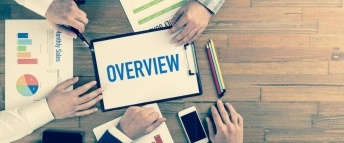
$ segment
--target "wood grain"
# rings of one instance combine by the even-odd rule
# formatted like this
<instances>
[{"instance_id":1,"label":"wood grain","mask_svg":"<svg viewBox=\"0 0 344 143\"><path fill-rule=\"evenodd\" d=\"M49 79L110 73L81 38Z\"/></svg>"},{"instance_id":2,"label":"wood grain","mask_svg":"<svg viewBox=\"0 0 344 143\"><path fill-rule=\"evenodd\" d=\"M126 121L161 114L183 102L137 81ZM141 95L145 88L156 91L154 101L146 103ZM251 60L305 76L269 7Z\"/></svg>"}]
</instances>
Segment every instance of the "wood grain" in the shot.
<instances>
[{"instance_id":1,"label":"wood grain","mask_svg":"<svg viewBox=\"0 0 344 143\"><path fill-rule=\"evenodd\" d=\"M341 7L342 3L342 1L340 0L290 0L286 1L276 0L251 0L251 5L254 7L335 7Z\"/></svg>"},{"instance_id":2,"label":"wood grain","mask_svg":"<svg viewBox=\"0 0 344 143\"><path fill-rule=\"evenodd\" d=\"M310 87L304 86L275 86L262 87L262 101L344 101L344 96L342 93L344 90L344 85L336 87L332 86L308 86Z\"/></svg>"},{"instance_id":3,"label":"wood grain","mask_svg":"<svg viewBox=\"0 0 344 143\"><path fill-rule=\"evenodd\" d=\"M238 21L211 21L208 26L206 30L203 32L208 33L234 33L238 34L238 33L242 34L249 33L251 34L256 33L272 33L277 34L275 33L282 34L308 34L317 33L317 22L309 21L297 21L289 22L291 21L284 22L286 21L277 22L279 21L274 22L262 21L258 22Z\"/></svg>"},{"instance_id":4,"label":"wood grain","mask_svg":"<svg viewBox=\"0 0 344 143\"><path fill-rule=\"evenodd\" d=\"M343 137L344 133L342 129L332 129L334 130L320 129L309 128L299 129L279 129L275 128L277 129L269 129L265 134L265 141L268 142L321 142L342 142L344 139Z\"/></svg>"},{"instance_id":5,"label":"wood grain","mask_svg":"<svg viewBox=\"0 0 344 143\"><path fill-rule=\"evenodd\" d=\"M318 115L326 116L333 115L331 116L340 115L344 115L344 104L343 104L344 102L334 101L336 102L319 102L318 107Z\"/></svg>"},{"instance_id":6,"label":"wood grain","mask_svg":"<svg viewBox=\"0 0 344 143\"><path fill-rule=\"evenodd\" d=\"M196 51L202 84L203 95L166 101L158 103L163 116L167 119L166 123L173 138L176 143L186 143L187 139L177 115L178 112L190 106L196 106L205 129L209 130L204 118L211 115L209 108L219 99L232 104L238 113L244 117L244 142L343 142L344 138L344 54L343 50L344 44L344 12L342 0L226 0L219 11L211 19L203 34L195 41ZM79 5L80 9L86 12L89 22L83 35L89 40L133 32L129 22L119 0L86 0L86 4ZM92 129L121 115L125 112L126 108L103 113L99 111L91 115L80 117L76 117L52 121L14 143L34 143L41 142L42 132L47 129L65 130L82 132L84 142L89 143L96 142ZM0 0L0 111L5 109L5 74L10 74L5 72L5 48L10 48L5 46L5 20L14 19L43 19L45 18L17 4L12 0ZM79 76L79 81L72 87L75 89L95 79L92 59L90 51L79 39L74 39L73 44L73 76ZM214 41L227 92L221 98L217 95L207 55L204 46L210 38ZM98 88L92 87L86 94ZM93 107L100 108L100 104L96 103ZM117 100L125 100L123 97Z\"/></svg>"}]
</instances>

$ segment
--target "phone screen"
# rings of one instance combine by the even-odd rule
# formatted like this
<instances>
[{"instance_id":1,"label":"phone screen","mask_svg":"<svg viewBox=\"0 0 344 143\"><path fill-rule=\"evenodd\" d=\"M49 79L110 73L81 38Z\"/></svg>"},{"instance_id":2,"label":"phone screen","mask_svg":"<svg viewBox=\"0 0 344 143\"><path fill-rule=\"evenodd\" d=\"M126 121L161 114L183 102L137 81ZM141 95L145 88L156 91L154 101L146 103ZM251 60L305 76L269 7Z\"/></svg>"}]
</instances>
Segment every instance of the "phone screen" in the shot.
<instances>
[{"instance_id":1,"label":"phone screen","mask_svg":"<svg viewBox=\"0 0 344 143\"><path fill-rule=\"evenodd\" d=\"M44 131L43 134L42 143L82 143L82 133L70 132L52 131Z\"/></svg>"},{"instance_id":2,"label":"phone screen","mask_svg":"<svg viewBox=\"0 0 344 143\"><path fill-rule=\"evenodd\" d=\"M200 121L196 112L195 110L194 112L192 112L183 116L181 116L181 121L182 121L187 134L190 140L190 142L195 142L200 140L206 138L206 135L204 131Z\"/></svg>"}]
</instances>

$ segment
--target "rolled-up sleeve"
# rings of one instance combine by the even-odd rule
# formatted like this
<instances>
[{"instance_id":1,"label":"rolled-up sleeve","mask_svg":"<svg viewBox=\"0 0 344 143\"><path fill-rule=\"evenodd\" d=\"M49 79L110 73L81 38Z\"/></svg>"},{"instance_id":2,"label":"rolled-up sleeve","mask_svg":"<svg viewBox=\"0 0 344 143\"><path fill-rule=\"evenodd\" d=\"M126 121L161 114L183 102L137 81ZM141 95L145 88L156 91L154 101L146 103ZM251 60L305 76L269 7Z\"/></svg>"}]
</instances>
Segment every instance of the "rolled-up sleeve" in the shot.
<instances>
[{"instance_id":1,"label":"rolled-up sleeve","mask_svg":"<svg viewBox=\"0 0 344 143\"><path fill-rule=\"evenodd\" d=\"M216 14L222 5L225 0L198 0L198 2L200 2L202 4L212 12L215 14Z\"/></svg>"}]
</instances>

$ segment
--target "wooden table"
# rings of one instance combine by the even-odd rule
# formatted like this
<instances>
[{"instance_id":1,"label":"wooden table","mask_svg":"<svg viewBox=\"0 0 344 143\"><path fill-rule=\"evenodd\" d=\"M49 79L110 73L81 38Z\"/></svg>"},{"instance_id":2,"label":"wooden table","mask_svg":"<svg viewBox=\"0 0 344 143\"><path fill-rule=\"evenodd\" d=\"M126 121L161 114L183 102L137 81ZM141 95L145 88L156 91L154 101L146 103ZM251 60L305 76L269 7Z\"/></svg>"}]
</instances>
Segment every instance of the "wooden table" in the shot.
<instances>
[{"instance_id":1,"label":"wooden table","mask_svg":"<svg viewBox=\"0 0 344 143\"><path fill-rule=\"evenodd\" d=\"M216 93L205 51L203 46L209 38L213 39L216 46L222 71L227 89L227 93L220 99L232 103L235 108L244 118L244 142L323 142L327 141L342 142L344 138L344 70L343 54L344 40L344 11L341 0L226 0L218 14L213 17L203 35L195 42L204 92L202 96L187 98L159 103L163 116L167 118L166 122L173 139L178 143L186 143L186 137L177 118L177 112L194 104L200 113L206 128L205 117L211 114L209 108L219 99ZM131 27L118 0L87 0L86 4L79 7L87 13L90 21L84 34L86 38L91 39L132 32ZM79 131L84 132L84 142L91 142L96 141L91 129L97 126L122 115L125 109L103 113L98 112L88 116L71 118L53 121L40 128L17 142L39 142L43 131L47 129L55 129ZM12 0L0 0L0 90L2 97L0 101L0 110L4 109L4 82L5 73L4 64L5 54L4 19L41 19L43 18L19 5ZM81 77L76 87L95 79L89 50L78 40L74 40L74 75Z\"/></svg>"}]
</instances>

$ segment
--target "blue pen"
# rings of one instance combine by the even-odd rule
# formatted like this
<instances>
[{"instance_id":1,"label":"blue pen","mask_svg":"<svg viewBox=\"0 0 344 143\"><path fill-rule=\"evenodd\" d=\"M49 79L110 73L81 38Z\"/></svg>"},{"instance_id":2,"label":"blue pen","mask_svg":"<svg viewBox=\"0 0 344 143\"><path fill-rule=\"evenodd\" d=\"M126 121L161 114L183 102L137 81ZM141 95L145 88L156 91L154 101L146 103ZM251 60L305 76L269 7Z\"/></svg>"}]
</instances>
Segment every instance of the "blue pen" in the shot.
<instances>
[{"instance_id":1,"label":"blue pen","mask_svg":"<svg viewBox=\"0 0 344 143\"><path fill-rule=\"evenodd\" d=\"M220 88L221 93L223 93L223 89L222 84L221 84L219 75L218 68L215 62L215 60L214 53L212 52L214 52L211 47L212 47L210 43L208 43L208 45L210 48L211 55L213 60L214 67L216 72L217 77L219 86Z\"/></svg>"}]
</instances>

